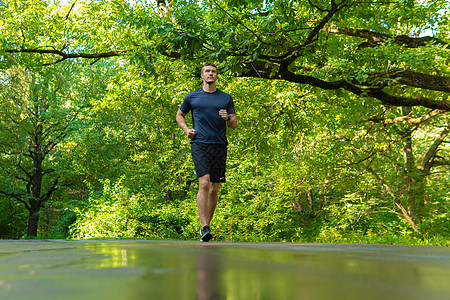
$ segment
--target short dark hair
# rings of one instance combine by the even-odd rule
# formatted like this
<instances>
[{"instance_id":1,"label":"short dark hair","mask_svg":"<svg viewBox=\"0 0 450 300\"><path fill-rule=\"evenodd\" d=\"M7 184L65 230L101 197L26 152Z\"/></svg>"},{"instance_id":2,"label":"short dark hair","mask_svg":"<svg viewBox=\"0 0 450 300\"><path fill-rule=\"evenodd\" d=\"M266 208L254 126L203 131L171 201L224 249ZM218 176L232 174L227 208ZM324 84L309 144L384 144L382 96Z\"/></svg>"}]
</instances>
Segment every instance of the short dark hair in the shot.
<instances>
[{"instance_id":1,"label":"short dark hair","mask_svg":"<svg viewBox=\"0 0 450 300\"><path fill-rule=\"evenodd\" d=\"M209 66L213 67L217 69L217 66L213 63L206 63L202 66L201 71L201 73L203 73L203 69L208 66Z\"/></svg>"}]
</instances>

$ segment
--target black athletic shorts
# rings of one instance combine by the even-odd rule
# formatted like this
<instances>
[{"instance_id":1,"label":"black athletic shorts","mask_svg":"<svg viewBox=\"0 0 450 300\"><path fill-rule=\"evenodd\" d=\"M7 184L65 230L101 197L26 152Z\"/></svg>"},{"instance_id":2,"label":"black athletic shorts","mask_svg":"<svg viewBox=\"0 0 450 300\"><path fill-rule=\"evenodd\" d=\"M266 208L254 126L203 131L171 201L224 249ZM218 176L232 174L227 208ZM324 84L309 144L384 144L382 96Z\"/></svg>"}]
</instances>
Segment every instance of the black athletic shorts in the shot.
<instances>
[{"instance_id":1,"label":"black athletic shorts","mask_svg":"<svg viewBox=\"0 0 450 300\"><path fill-rule=\"evenodd\" d=\"M193 161L195 166L197 177L201 177L209 173L211 182L225 182L226 161L227 155L227 145L221 144L191 143L191 152Z\"/></svg>"}]
</instances>

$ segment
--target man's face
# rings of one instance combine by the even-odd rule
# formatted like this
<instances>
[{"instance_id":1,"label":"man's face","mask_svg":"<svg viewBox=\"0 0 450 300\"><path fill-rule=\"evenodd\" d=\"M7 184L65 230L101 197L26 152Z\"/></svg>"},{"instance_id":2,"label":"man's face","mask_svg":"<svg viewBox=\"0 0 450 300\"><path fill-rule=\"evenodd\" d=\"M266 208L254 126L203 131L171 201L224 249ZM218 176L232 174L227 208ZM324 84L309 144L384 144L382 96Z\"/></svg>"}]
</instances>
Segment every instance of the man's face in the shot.
<instances>
[{"instance_id":1,"label":"man's face","mask_svg":"<svg viewBox=\"0 0 450 300\"><path fill-rule=\"evenodd\" d=\"M215 67L211 66L205 66L202 71L201 76L203 79L203 81L209 84L215 83L215 82L217 78L217 70Z\"/></svg>"}]
</instances>

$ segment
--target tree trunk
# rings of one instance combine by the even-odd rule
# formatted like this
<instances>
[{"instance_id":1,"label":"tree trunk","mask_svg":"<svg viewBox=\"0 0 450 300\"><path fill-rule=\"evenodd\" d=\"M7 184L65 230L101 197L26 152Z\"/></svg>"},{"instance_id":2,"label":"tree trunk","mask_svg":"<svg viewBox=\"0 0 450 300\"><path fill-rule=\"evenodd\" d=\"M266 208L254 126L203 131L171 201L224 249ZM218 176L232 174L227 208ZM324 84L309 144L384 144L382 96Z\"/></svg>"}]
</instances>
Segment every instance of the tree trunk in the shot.
<instances>
[{"instance_id":1,"label":"tree trunk","mask_svg":"<svg viewBox=\"0 0 450 300\"><path fill-rule=\"evenodd\" d=\"M27 236L28 237L37 237L39 219L40 207L39 203L35 200L34 200L29 201L34 203L30 206L28 225Z\"/></svg>"},{"instance_id":2,"label":"tree trunk","mask_svg":"<svg viewBox=\"0 0 450 300\"><path fill-rule=\"evenodd\" d=\"M407 134L404 142L403 149L404 165L405 167L403 177L404 182L402 190L403 190L402 194L403 206L407 208L408 212L415 224L420 225L423 219L423 213L425 194L425 175L416 166L415 158L413 154L412 137L411 130L405 127L403 132ZM403 107L403 115L406 116L410 114L413 108L409 107Z\"/></svg>"},{"instance_id":3,"label":"tree trunk","mask_svg":"<svg viewBox=\"0 0 450 300\"><path fill-rule=\"evenodd\" d=\"M383 179L370 167L368 167L368 171L372 174L377 181L381 183L381 184L388 193L392 198L394 202L395 206L396 206L400 209L402 213L401 214L407 221L410 225L414 232L420 236L421 234L419 229L417 225L413 219L411 218L410 214L403 206L398 200L396 195L395 194Z\"/></svg>"},{"instance_id":4,"label":"tree trunk","mask_svg":"<svg viewBox=\"0 0 450 300\"><path fill-rule=\"evenodd\" d=\"M42 164L45 157L41 151L41 145L40 141L42 134L42 128L38 127L37 133L35 139L35 143L33 157L32 155L34 169L31 173L31 198L29 201L30 205L29 214L29 220L28 224L27 237L36 237L38 230L39 216L41 205L41 193L42 189L43 173Z\"/></svg>"}]
</instances>

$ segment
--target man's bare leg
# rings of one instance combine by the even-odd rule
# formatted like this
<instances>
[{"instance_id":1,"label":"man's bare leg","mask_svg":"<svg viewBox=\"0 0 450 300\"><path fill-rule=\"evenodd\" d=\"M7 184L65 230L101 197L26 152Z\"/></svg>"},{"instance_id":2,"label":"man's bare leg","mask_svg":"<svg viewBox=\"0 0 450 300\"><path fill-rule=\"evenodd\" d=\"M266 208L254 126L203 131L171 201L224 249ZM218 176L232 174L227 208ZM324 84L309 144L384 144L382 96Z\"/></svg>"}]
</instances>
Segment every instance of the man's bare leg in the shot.
<instances>
[{"instance_id":1,"label":"man's bare leg","mask_svg":"<svg viewBox=\"0 0 450 300\"><path fill-rule=\"evenodd\" d=\"M209 225L211 221L217 202L217 196L215 196L214 189L217 185L210 182L210 175L205 175L199 178L199 188L197 198L197 206L200 220L201 224L201 228L200 233L202 242L207 242L214 237L210 231Z\"/></svg>"},{"instance_id":2,"label":"man's bare leg","mask_svg":"<svg viewBox=\"0 0 450 300\"><path fill-rule=\"evenodd\" d=\"M208 217L207 222L208 224L206 225L210 225L212 219L218 202L218 197L219 183L212 182L210 183L209 196L208 213L207 217Z\"/></svg>"},{"instance_id":3,"label":"man's bare leg","mask_svg":"<svg viewBox=\"0 0 450 300\"><path fill-rule=\"evenodd\" d=\"M209 174L199 177L199 187L197 197L197 204L198 212L201 224L201 227L209 226L214 214L218 201L218 197L219 183L214 183L216 182L211 183Z\"/></svg>"},{"instance_id":4,"label":"man's bare leg","mask_svg":"<svg viewBox=\"0 0 450 300\"><path fill-rule=\"evenodd\" d=\"M211 184L210 181L210 175L208 174L203 176L199 177L199 187L197 197L197 204L198 212L202 228L205 226L209 225L210 221L209 198L209 193Z\"/></svg>"}]
</instances>

